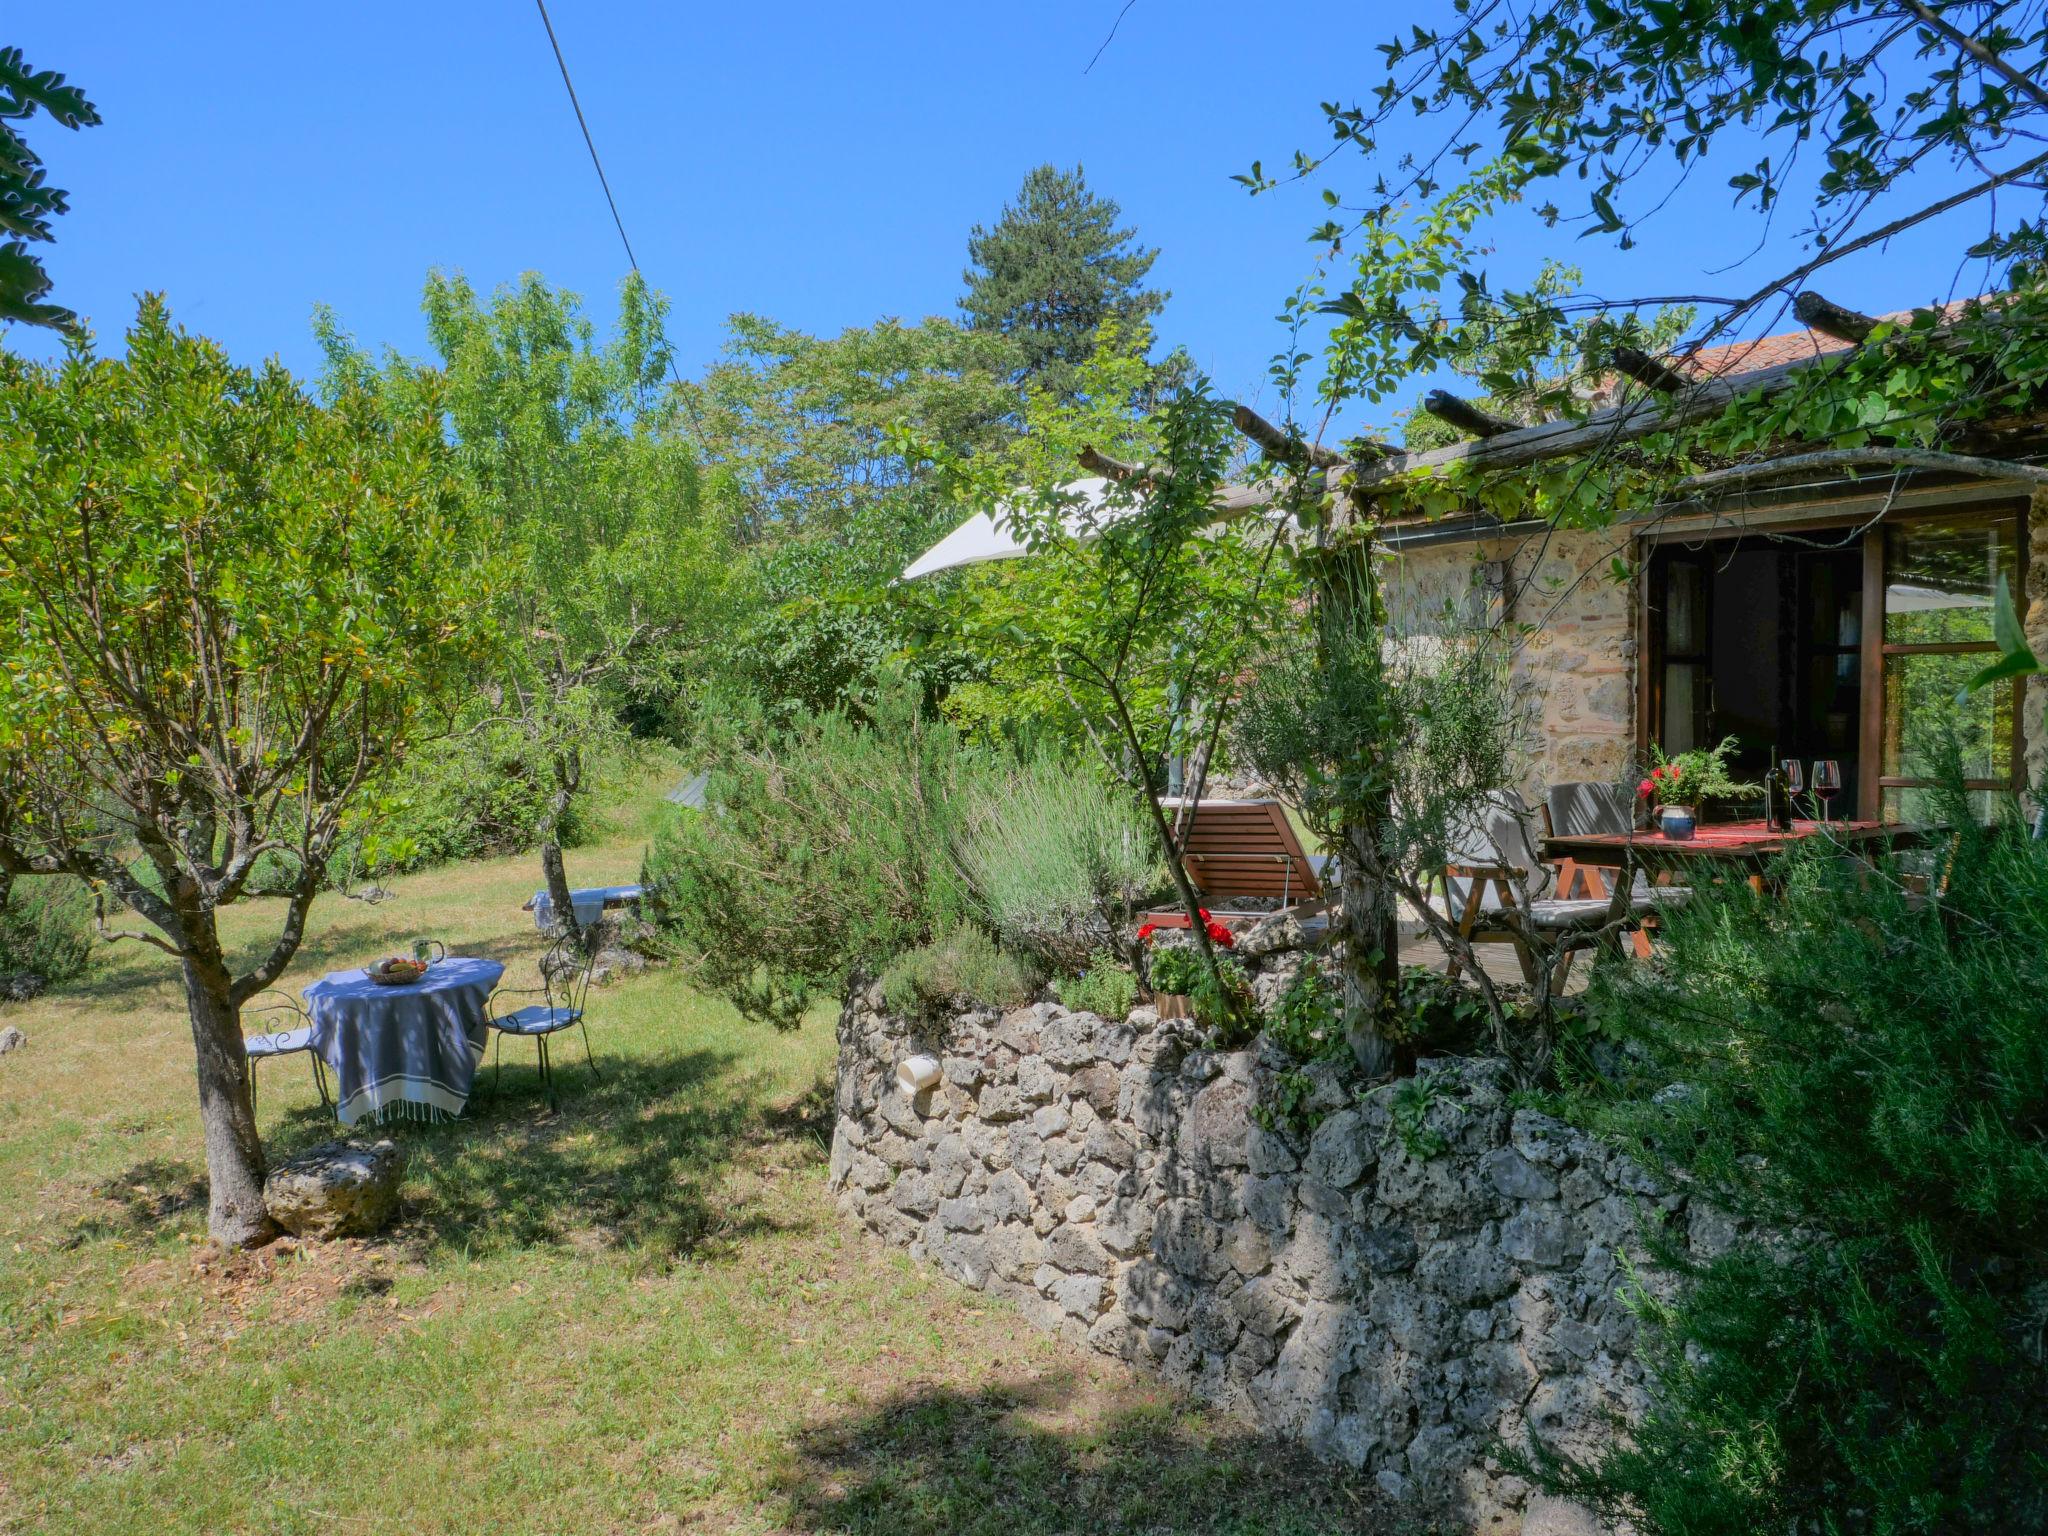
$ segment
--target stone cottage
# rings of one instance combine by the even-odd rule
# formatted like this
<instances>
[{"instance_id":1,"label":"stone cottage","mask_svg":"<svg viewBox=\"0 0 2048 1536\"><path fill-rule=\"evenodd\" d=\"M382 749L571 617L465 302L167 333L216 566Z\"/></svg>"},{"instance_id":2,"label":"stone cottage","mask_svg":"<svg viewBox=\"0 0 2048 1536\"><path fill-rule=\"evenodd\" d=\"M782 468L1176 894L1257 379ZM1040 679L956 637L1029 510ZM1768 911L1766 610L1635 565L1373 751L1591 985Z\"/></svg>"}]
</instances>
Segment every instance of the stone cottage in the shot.
<instances>
[{"instance_id":1,"label":"stone cottage","mask_svg":"<svg viewBox=\"0 0 2048 1536\"><path fill-rule=\"evenodd\" d=\"M1833 815L1911 819L1931 773L1934 731L1945 717L1961 726L1973 789L2023 789L2048 769L2042 686L1998 685L1957 710L1959 687L1998 653L1990 622L1997 580L2004 576L2020 608L2048 583L2048 495L2038 480L1934 468L1866 466L1793 472L1701 502L1587 532L1473 516L1391 523L1386 586L1396 623L1425 627L1448 607L1515 626L1515 674L1532 699L1531 791L1555 781L1626 778L1654 743L1671 753L1738 738L1737 774L1754 779L1777 757L1838 762L1844 785ZM1499 429L1474 441L1390 460L1386 475L1457 461L1510 468L1562 457L1658 413L1709 414L1750 389L1783 387L1848 352L1866 322L1816 300L1800 307L1846 335L1814 329L1703 351L1684 365L1690 377L1641 359L1675 406L1650 389L1583 422ZM2003 426L1996 450L2002 461L2026 465L2036 433ZM2026 625L2037 652L2048 642L2048 604L2034 604ZM1369 497L1373 471L1353 478Z\"/></svg>"}]
</instances>

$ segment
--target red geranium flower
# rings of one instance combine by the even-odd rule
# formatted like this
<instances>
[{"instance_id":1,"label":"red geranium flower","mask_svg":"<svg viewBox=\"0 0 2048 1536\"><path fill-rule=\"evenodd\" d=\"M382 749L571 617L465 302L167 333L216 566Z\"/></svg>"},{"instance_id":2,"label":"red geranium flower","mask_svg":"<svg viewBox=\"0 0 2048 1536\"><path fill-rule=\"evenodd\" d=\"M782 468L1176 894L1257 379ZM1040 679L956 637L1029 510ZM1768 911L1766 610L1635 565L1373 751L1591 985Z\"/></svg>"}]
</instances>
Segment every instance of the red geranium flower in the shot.
<instances>
[{"instance_id":1,"label":"red geranium flower","mask_svg":"<svg viewBox=\"0 0 2048 1536\"><path fill-rule=\"evenodd\" d=\"M1154 934L1157 930L1157 924L1148 921L1137 930L1137 938L1139 942L1149 944Z\"/></svg>"},{"instance_id":2,"label":"red geranium flower","mask_svg":"<svg viewBox=\"0 0 2048 1536\"><path fill-rule=\"evenodd\" d=\"M1656 786L1653 778L1646 778L1639 783L1637 791L1638 797L1648 798L1654 793Z\"/></svg>"},{"instance_id":3,"label":"red geranium flower","mask_svg":"<svg viewBox=\"0 0 2048 1536\"><path fill-rule=\"evenodd\" d=\"M1222 924L1212 920L1206 923L1206 933L1211 942L1226 948L1233 948L1235 943L1235 935Z\"/></svg>"}]
</instances>

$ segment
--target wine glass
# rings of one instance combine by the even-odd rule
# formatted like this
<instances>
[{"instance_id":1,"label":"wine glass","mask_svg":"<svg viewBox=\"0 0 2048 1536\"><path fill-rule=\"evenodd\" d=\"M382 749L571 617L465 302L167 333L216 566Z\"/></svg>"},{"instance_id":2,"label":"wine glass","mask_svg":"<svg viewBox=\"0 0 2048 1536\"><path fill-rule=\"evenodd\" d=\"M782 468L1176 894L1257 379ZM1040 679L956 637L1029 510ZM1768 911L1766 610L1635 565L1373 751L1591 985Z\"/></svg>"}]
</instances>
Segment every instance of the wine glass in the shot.
<instances>
[{"instance_id":1,"label":"wine glass","mask_svg":"<svg viewBox=\"0 0 2048 1536\"><path fill-rule=\"evenodd\" d=\"M1784 778L1788 801L1793 814L1796 815L1796 799L1805 789L1801 760L1794 758L1782 760L1780 765Z\"/></svg>"},{"instance_id":2,"label":"wine glass","mask_svg":"<svg viewBox=\"0 0 2048 1536\"><path fill-rule=\"evenodd\" d=\"M1822 802L1824 823L1829 819L1829 803L1842 787L1840 769L1837 760L1815 760L1813 775L1813 791Z\"/></svg>"}]
</instances>

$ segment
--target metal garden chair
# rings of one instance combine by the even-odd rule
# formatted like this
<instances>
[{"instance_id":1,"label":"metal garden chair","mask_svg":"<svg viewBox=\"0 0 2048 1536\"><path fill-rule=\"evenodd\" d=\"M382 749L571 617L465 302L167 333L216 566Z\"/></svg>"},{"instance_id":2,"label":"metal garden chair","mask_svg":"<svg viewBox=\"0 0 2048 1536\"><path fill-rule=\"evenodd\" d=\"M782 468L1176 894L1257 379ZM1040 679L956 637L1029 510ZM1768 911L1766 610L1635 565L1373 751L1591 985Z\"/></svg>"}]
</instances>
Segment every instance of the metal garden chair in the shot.
<instances>
[{"instance_id":1,"label":"metal garden chair","mask_svg":"<svg viewBox=\"0 0 2048 1536\"><path fill-rule=\"evenodd\" d=\"M564 934L548 947L540 966L542 985L536 988L498 988L486 1004L488 1026L497 1036L494 1058L493 1097L497 1096L502 1078L502 1043L506 1035L535 1039L545 1099L551 1108L558 1108L549 1047L549 1036L572 1027L581 1029L593 1078L602 1081L588 1035L585 1008L595 957L592 951ZM522 998L541 999L501 1012L500 999Z\"/></svg>"},{"instance_id":2,"label":"metal garden chair","mask_svg":"<svg viewBox=\"0 0 2048 1536\"><path fill-rule=\"evenodd\" d=\"M298 998L280 989L265 989L243 1005L245 1073L253 1114L256 1095L256 1065L259 1061L304 1052L311 1059L313 1075L323 1106L332 1110L334 1103L326 1083L324 1064L313 1046L311 1018ZM252 1014L263 1027L254 1033L248 1031L245 1023Z\"/></svg>"}]
</instances>

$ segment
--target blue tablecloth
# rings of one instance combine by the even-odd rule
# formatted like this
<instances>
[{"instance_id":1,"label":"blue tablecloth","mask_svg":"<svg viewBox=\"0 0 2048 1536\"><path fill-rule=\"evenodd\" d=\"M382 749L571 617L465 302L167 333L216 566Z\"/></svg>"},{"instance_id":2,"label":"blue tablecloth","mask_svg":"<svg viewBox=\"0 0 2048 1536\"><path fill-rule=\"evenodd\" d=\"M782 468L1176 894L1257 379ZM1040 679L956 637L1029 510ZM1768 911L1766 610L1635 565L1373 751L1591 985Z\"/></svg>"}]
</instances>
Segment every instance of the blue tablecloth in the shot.
<instances>
[{"instance_id":1,"label":"blue tablecloth","mask_svg":"<svg viewBox=\"0 0 2048 1536\"><path fill-rule=\"evenodd\" d=\"M572 909L579 927L596 922L607 907L624 907L637 904L643 894L643 887L637 883L604 887L575 889L570 892ZM536 927L545 933L553 924L553 906L549 894L544 890L536 893L529 904L534 914Z\"/></svg>"},{"instance_id":2,"label":"blue tablecloth","mask_svg":"<svg viewBox=\"0 0 2048 1536\"><path fill-rule=\"evenodd\" d=\"M432 1120L461 1114L486 1044L486 1000L504 972L498 961L451 956L434 964L417 983L389 987L372 982L362 969L332 973L306 987L304 996L313 1024L313 1046L336 1074L338 1114L343 1124L395 1115Z\"/></svg>"}]
</instances>

